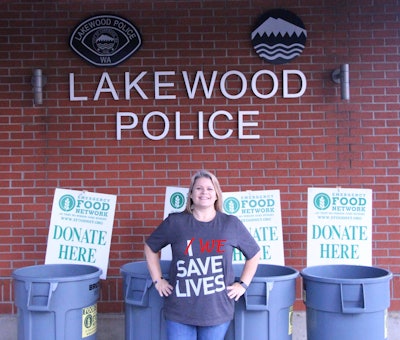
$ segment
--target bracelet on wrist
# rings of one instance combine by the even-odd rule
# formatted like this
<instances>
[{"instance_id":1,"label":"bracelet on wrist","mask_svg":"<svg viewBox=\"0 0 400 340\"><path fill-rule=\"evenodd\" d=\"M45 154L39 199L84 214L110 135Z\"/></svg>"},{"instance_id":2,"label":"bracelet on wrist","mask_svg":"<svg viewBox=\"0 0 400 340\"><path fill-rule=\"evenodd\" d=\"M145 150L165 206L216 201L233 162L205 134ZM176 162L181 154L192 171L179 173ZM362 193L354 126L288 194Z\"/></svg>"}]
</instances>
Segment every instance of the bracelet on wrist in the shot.
<instances>
[{"instance_id":1,"label":"bracelet on wrist","mask_svg":"<svg viewBox=\"0 0 400 340\"><path fill-rule=\"evenodd\" d=\"M246 291L248 287L248 286L245 282L241 281L240 280L240 284Z\"/></svg>"},{"instance_id":2,"label":"bracelet on wrist","mask_svg":"<svg viewBox=\"0 0 400 340\"><path fill-rule=\"evenodd\" d=\"M159 281L160 280L158 280L153 281L153 284L156 285ZM164 280L164 277L161 276L160 279L161 280Z\"/></svg>"}]
</instances>

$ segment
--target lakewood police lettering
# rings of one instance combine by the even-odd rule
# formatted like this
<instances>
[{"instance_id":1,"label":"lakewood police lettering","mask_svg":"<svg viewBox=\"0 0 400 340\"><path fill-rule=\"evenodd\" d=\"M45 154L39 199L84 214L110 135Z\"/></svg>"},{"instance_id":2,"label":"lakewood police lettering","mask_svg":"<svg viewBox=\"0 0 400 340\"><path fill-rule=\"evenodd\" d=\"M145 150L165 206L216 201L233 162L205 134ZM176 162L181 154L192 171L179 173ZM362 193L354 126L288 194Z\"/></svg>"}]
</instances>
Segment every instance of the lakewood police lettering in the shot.
<instances>
[{"instance_id":1,"label":"lakewood police lettering","mask_svg":"<svg viewBox=\"0 0 400 340\"><path fill-rule=\"evenodd\" d=\"M145 71L133 76L129 72L125 72L124 81L124 87L120 90L124 94L122 99L132 101L132 92L142 100L177 100L177 88L184 88L189 99L196 99L196 95L200 92L208 99L212 98L218 80L220 93L228 100L240 100L250 90L257 98L265 100L276 96L280 82L283 88L283 98L299 98L306 92L307 82L305 75L300 70L283 70L281 82L271 70L259 70L248 79L245 74L237 70L231 70L221 74L214 70L210 77L206 77L203 71L197 71L195 75L191 77L187 71L182 71L180 75L172 71L155 71L152 75ZM198 110L197 115L198 128L195 134L183 134L181 127L185 123L180 111L175 111L174 117L175 137L178 140L204 139L204 133L206 129L213 138L222 140L231 138L234 126L238 131L238 139L258 139L261 137L252 130L258 128L258 122L252 118L259 115L259 111L237 110L236 119L230 109L220 109L213 112L206 113L202 110ZM70 101L86 101L90 98L95 101L99 101L103 95L118 102L122 98L117 91L113 81L107 72L103 72L93 96L89 97L87 93L75 93L75 73L69 73L69 87ZM149 140L162 140L170 133L171 118L163 111L155 109L145 115L141 125L142 131ZM127 111L116 112L116 139L121 140L123 131L133 130L139 126L139 118L137 112ZM149 123L155 120L159 120L163 126L160 133L155 134L149 130ZM153 84L152 96L145 89L151 80ZM216 119L223 120L223 128L216 129ZM260 87L266 80L272 84L271 88ZM232 83L239 84L237 88L232 89ZM183 85L176 83L176 79L182 81ZM191 117L194 112L187 112ZM290 82L292 90L288 90ZM79 87L84 87L83 82Z\"/></svg>"}]
</instances>

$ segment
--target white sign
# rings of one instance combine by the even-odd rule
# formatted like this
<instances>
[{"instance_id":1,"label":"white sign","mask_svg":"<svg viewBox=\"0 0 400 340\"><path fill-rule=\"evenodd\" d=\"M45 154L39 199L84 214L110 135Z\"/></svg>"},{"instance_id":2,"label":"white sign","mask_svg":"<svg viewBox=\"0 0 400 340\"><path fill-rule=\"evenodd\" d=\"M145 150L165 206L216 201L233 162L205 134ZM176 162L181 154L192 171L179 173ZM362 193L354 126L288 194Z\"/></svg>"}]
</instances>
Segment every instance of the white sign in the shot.
<instances>
[{"instance_id":1,"label":"white sign","mask_svg":"<svg viewBox=\"0 0 400 340\"><path fill-rule=\"evenodd\" d=\"M173 187L166 187L165 199L164 208L164 220L170 213L183 212L186 208L186 203L189 190L187 188ZM172 260L172 252L171 247L172 246L168 245L161 250L161 260Z\"/></svg>"},{"instance_id":2,"label":"white sign","mask_svg":"<svg viewBox=\"0 0 400 340\"><path fill-rule=\"evenodd\" d=\"M280 194L279 190L272 190L268 191L254 191L223 193L223 209L225 213L237 216L244 224L260 246L262 251L261 256L261 263L284 265L284 256L281 215ZM188 189L173 187L167 187L164 208L164 219L171 213L183 211L186 206L186 201L188 193ZM172 256L170 247L168 246L161 250L161 260L171 260ZM240 263L244 261L244 256L237 249L234 253L233 263Z\"/></svg>"},{"instance_id":3,"label":"white sign","mask_svg":"<svg viewBox=\"0 0 400 340\"><path fill-rule=\"evenodd\" d=\"M334 264L347 264L372 266L372 189L316 188L308 188L308 195L307 241L307 266Z\"/></svg>"},{"instance_id":4,"label":"white sign","mask_svg":"<svg viewBox=\"0 0 400 340\"><path fill-rule=\"evenodd\" d=\"M281 213L280 194L280 190L267 190L263 191L252 191L223 193L224 200L223 209L225 213L237 216L247 228L261 248L261 256L260 263L268 264L283 265L285 264L284 256L283 239ZM245 257L238 251L234 251L234 263L243 262Z\"/></svg>"},{"instance_id":5,"label":"white sign","mask_svg":"<svg viewBox=\"0 0 400 340\"><path fill-rule=\"evenodd\" d=\"M70 263L90 265L96 266L102 269L101 279L106 279L114 218L116 202L116 196L113 195L63 189L56 188L54 196L45 262L47 264L55 264Z\"/></svg>"},{"instance_id":6,"label":"white sign","mask_svg":"<svg viewBox=\"0 0 400 340\"><path fill-rule=\"evenodd\" d=\"M173 213L185 211L186 207L186 202L188 193L188 189L184 188L176 187L166 187L165 199L164 210L164 220L169 214Z\"/></svg>"}]
</instances>

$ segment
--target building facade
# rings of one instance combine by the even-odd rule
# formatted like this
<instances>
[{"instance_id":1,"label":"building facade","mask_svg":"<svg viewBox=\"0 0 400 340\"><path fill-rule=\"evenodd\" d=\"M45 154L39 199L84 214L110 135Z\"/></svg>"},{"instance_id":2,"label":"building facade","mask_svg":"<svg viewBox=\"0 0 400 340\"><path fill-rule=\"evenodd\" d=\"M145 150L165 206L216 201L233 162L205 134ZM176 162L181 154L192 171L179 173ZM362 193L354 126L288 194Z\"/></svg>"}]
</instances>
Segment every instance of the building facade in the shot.
<instances>
[{"instance_id":1,"label":"building facade","mask_svg":"<svg viewBox=\"0 0 400 340\"><path fill-rule=\"evenodd\" d=\"M400 126L400 24L398 0L314 1L83 1L3 1L0 37L0 94L1 98L0 131L0 314L15 314L11 273L17 268L44 263L55 187L117 195L117 200L107 279L103 281L98 309L100 313L123 313L121 266L129 262L143 260L143 242L163 218L165 190L167 186L188 187L191 174L204 168L216 173L224 191L280 190L281 200L285 263L299 270L307 265L307 190L311 187L333 187L371 189L373 193L372 226L372 265L391 270L391 311L400 310L400 202L399 198ZM286 9L304 22L303 44L299 50L282 52L288 59L284 60L256 50L252 34L258 19L272 9ZM344 64L349 64L349 99L341 99L341 85L332 81L332 71ZM90 30L107 25L89 19L97 15L101 17L114 16L129 20L115 23L119 31L92 32L88 41L83 39ZM127 50L115 55L111 53L124 38ZM295 310L304 310L299 283ZM38 89L35 70L41 70L42 80ZM276 36L292 35L287 31L275 32ZM72 38L79 42L73 49Z\"/></svg>"}]
</instances>

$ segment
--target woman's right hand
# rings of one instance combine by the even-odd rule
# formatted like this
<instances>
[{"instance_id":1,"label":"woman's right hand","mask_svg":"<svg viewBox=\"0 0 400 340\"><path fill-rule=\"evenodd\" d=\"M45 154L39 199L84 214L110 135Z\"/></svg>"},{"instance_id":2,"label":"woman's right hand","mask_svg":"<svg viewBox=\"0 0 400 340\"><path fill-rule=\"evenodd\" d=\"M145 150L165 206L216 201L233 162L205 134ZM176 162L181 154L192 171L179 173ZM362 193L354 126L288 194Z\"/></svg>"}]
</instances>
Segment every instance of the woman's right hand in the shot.
<instances>
[{"instance_id":1,"label":"woman's right hand","mask_svg":"<svg viewBox=\"0 0 400 340\"><path fill-rule=\"evenodd\" d=\"M165 296L166 297L171 294L173 290L173 286L169 284L169 282L162 277L162 273L160 265L160 261L158 253L153 252L151 248L145 243L144 251L147 263L148 269L154 285L156 289L161 297Z\"/></svg>"},{"instance_id":2,"label":"woman's right hand","mask_svg":"<svg viewBox=\"0 0 400 340\"><path fill-rule=\"evenodd\" d=\"M162 278L158 280L157 281L154 285L156 289L161 297L165 297L169 296L172 292L173 291L173 287L166 279Z\"/></svg>"}]
</instances>

